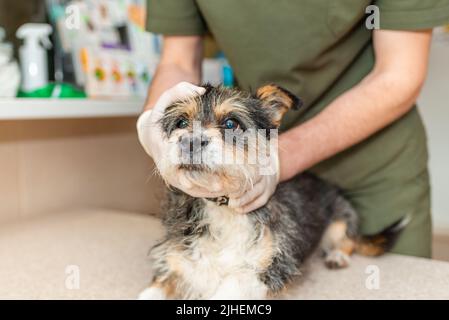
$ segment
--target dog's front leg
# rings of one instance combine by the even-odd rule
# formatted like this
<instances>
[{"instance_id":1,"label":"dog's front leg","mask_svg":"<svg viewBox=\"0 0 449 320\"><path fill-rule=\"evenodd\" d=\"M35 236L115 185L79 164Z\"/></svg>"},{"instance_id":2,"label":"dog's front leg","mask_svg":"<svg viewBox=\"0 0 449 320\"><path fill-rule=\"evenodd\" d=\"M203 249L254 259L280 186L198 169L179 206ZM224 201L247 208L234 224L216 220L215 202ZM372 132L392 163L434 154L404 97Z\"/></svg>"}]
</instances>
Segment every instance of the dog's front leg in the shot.
<instances>
[{"instance_id":1,"label":"dog's front leg","mask_svg":"<svg viewBox=\"0 0 449 320\"><path fill-rule=\"evenodd\" d=\"M138 297L139 300L163 300L176 298L176 287L177 289L176 279L173 277L169 277L163 280L155 278L150 286L146 289L141 292Z\"/></svg>"},{"instance_id":2,"label":"dog's front leg","mask_svg":"<svg viewBox=\"0 0 449 320\"><path fill-rule=\"evenodd\" d=\"M151 286L143 290L138 296L138 300L166 300L167 298L166 294L163 288L160 287L156 285L151 285Z\"/></svg>"},{"instance_id":3,"label":"dog's front leg","mask_svg":"<svg viewBox=\"0 0 449 320\"><path fill-rule=\"evenodd\" d=\"M229 276L223 279L216 291L209 300L258 300L265 299L267 296L268 288L258 278L256 274L250 274L248 275L245 274L241 275L235 275Z\"/></svg>"}]
</instances>

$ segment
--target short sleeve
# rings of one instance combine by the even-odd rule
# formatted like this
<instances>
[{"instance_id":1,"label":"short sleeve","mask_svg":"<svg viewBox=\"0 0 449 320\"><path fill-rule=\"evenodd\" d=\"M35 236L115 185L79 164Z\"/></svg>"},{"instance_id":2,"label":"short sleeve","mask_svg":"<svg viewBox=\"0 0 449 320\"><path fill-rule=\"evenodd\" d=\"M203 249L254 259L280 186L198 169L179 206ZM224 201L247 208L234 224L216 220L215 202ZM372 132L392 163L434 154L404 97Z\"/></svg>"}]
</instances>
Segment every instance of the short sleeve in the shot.
<instances>
[{"instance_id":1,"label":"short sleeve","mask_svg":"<svg viewBox=\"0 0 449 320\"><path fill-rule=\"evenodd\" d=\"M380 15L380 29L405 30L412 30L427 29L442 25L449 23L449 0L376 0L373 4L378 6Z\"/></svg>"},{"instance_id":2,"label":"short sleeve","mask_svg":"<svg viewBox=\"0 0 449 320\"><path fill-rule=\"evenodd\" d=\"M206 25L197 5L195 0L147 0L147 30L154 33L158 33L166 35L203 35L207 29Z\"/></svg>"}]
</instances>

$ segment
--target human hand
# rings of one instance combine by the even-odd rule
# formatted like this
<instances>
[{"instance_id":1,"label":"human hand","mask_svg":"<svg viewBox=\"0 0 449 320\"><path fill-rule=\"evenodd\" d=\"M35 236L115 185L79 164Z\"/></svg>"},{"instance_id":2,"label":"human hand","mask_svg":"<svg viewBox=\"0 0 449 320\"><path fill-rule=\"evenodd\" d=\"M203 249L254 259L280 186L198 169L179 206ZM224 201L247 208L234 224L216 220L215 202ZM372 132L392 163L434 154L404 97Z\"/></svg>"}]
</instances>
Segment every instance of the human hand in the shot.
<instances>
[{"instance_id":1,"label":"human hand","mask_svg":"<svg viewBox=\"0 0 449 320\"><path fill-rule=\"evenodd\" d=\"M152 109L145 111L139 118L137 122L137 128L139 141L146 152L153 160L159 169L163 161L170 161L164 153L164 144L166 144L162 130L158 122L162 117L167 107L177 100L184 99L192 96L204 94L205 89L186 82L182 82L165 91L160 97ZM216 197L223 196L222 185L218 177L214 180L206 187L196 185L180 172L178 175L165 177L166 183L194 197L208 197L212 198Z\"/></svg>"},{"instance_id":2,"label":"human hand","mask_svg":"<svg viewBox=\"0 0 449 320\"><path fill-rule=\"evenodd\" d=\"M162 159L163 134L158 122L162 117L167 107L174 102L178 100L199 94L200 95L204 94L205 90L204 88L196 86L187 82L181 82L165 91L160 97L152 109L148 110L141 114L137 122L137 128L139 140L147 154L151 156L156 164Z\"/></svg>"},{"instance_id":3,"label":"human hand","mask_svg":"<svg viewBox=\"0 0 449 320\"><path fill-rule=\"evenodd\" d=\"M229 206L240 213L248 213L257 209L265 205L271 197L275 191L279 182L280 177L279 162L279 158L277 150L271 149L270 152L268 167L262 171L259 169L258 175L256 175L254 183L242 192L229 195Z\"/></svg>"}]
</instances>

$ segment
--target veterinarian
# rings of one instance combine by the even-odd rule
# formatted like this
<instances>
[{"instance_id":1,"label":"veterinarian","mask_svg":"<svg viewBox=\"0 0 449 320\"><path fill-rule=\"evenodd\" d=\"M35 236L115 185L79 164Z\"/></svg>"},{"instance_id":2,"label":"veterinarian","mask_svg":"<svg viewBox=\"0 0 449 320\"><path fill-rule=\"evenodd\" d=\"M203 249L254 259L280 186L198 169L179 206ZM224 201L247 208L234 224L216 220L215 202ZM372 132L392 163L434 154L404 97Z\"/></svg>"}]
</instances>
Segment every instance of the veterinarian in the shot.
<instances>
[{"instance_id":1,"label":"veterinarian","mask_svg":"<svg viewBox=\"0 0 449 320\"><path fill-rule=\"evenodd\" d=\"M366 234L376 233L408 213L412 218L392 252L425 257L431 256L431 232L430 193L426 133L415 103L426 76L432 28L449 22L449 0L368 1L288 0L279 1L265 0L148 0L148 30L165 35L161 60L149 92L146 109L151 109L155 104L162 111L175 96L202 91L196 87L187 85L166 91L181 81L200 84L203 47L203 37L208 31L213 35L233 67L239 86L244 89L253 89L268 83L276 83L301 97L306 102L302 111L290 111L284 119L279 140L279 173L271 176L261 176L255 187L230 200L243 212L249 212L265 204L274 191L278 182L287 180L306 169L341 187L346 198L350 200L362 218L361 233ZM378 7L380 28L372 30L367 27L365 10L370 4ZM156 135L143 144L145 148L157 161L157 146L162 139ZM212 195L211 190L189 190L185 192L203 196Z\"/></svg>"}]
</instances>

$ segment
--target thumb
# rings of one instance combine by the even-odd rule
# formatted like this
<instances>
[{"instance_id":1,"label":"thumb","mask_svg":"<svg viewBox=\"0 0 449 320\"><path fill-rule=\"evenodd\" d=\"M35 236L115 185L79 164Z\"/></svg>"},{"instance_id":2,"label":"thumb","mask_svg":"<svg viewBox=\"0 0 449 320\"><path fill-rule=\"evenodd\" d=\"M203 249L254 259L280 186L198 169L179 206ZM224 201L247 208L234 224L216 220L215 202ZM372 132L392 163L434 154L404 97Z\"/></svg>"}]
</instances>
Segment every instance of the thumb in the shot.
<instances>
[{"instance_id":1,"label":"thumb","mask_svg":"<svg viewBox=\"0 0 449 320\"><path fill-rule=\"evenodd\" d=\"M149 130L151 127L151 123L150 119L152 112L152 110L148 110L139 116L139 117L136 124L138 136L139 141L146 153L152 157L150 146L151 139Z\"/></svg>"}]
</instances>

